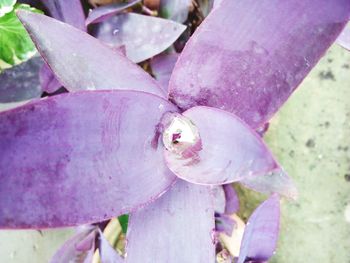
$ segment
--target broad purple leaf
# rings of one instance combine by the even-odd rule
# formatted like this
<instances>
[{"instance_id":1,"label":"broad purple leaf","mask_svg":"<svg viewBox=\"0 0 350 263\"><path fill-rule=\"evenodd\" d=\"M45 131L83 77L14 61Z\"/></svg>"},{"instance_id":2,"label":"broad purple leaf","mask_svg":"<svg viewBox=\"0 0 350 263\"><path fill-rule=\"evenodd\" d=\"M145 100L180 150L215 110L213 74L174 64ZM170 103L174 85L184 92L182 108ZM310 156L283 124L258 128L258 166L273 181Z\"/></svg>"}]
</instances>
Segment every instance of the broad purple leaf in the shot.
<instances>
[{"instance_id":1,"label":"broad purple leaf","mask_svg":"<svg viewBox=\"0 0 350 263\"><path fill-rule=\"evenodd\" d=\"M234 188L229 184L225 184L227 185L223 185L223 189L225 194L225 199L226 203L225 208L225 213L227 214L231 214L236 213L239 209L239 200L236 192ZM260 177L259 175L258 177Z\"/></svg>"},{"instance_id":2,"label":"broad purple leaf","mask_svg":"<svg viewBox=\"0 0 350 263\"><path fill-rule=\"evenodd\" d=\"M69 91L103 89L122 89L143 91L155 94L160 96L164 96L164 92L154 79L139 67L128 60L120 53L109 48L93 37L69 25L58 21L46 16L27 12L18 12L19 17L31 36L41 54L57 77L60 83L64 85Z\"/></svg>"},{"instance_id":3,"label":"broad purple leaf","mask_svg":"<svg viewBox=\"0 0 350 263\"><path fill-rule=\"evenodd\" d=\"M168 111L176 111L175 107L165 100L147 93L131 91L87 91L64 94L37 101L12 110L0 113L0 228L40 228L69 226L102 221L128 212L159 197L174 181L176 177L165 167L162 147L157 147L159 135L156 128L163 114Z\"/></svg>"},{"instance_id":4,"label":"broad purple leaf","mask_svg":"<svg viewBox=\"0 0 350 263\"><path fill-rule=\"evenodd\" d=\"M338 38L337 41L337 43L343 47L348 50L350 50L350 23L342 32Z\"/></svg>"},{"instance_id":5,"label":"broad purple leaf","mask_svg":"<svg viewBox=\"0 0 350 263\"><path fill-rule=\"evenodd\" d=\"M56 19L71 25L83 31L86 31L85 20L85 15L81 4L81 0L44 0L43 3L48 9L52 17Z\"/></svg>"},{"instance_id":6,"label":"broad purple leaf","mask_svg":"<svg viewBox=\"0 0 350 263\"><path fill-rule=\"evenodd\" d=\"M21 64L5 70L0 74L0 103L5 103L22 101L40 97L42 92L38 75L40 68L43 64L42 58L35 57Z\"/></svg>"},{"instance_id":7,"label":"broad purple leaf","mask_svg":"<svg viewBox=\"0 0 350 263\"><path fill-rule=\"evenodd\" d=\"M276 248L278 238L280 223L280 203L278 195L273 195L258 207L253 213L249 219L246 225L241 246L239 258L237 263L243 263L247 261L259 262L263 262L268 260L273 254Z\"/></svg>"},{"instance_id":8,"label":"broad purple leaf","mask_svg":"<svg viewBox=\"0 0 350 263\"><path fill-rule=\"evenodd\" d=\"M44 64L40 70L39 75L41 86L43 90L49 93L52 93L59 89L62 85L59 82L55 77L50 68L45 64Z\"/></svg>"},{"instance_id":9,"label":"broad purple leaf","mask_svg":"<svg viewBox=\"0 0 350 263\"><path fill-rule=\"evenodd\" d=\"M161 16L174 21L181 23L185 22L187 19L190 8L192 4L192 0L160 0L160 12Z\"/></svg>"},{"instance_id":10,"label":"broad purple leaf","mask_svg":"<svg viewBox=\"0 0 350 263\"><path fill-rule=\"evenodd\" d=\"M297 199L298 193L297 189L292 180L285 171L281 169L277 169L277 170L269 172L264 175L256 177L248 177L239 182L246 187L259 192L271 194L272 193L277 193L292 199Z\"/></svg>"},{"instance_id":11,"label":"broad purple leaf","mask_svg":"<svg viewBox=\"0 0 350 263\"><path fill-rule=\"evenodd\" d=\"M215 225L214 224L214 213L212 196L209 188L205 186L201 186L190 184L179 179L172 188L160 198L146 207L139 210L131 214L127 236L127 245L126 250L127 254L126 261L132 263L136 262L151 263L165 263L192 262L211 263L215 262L215 249L213 237Z\"/></svg>"},{"instance_id":12,"label":"broad purple leaf","mask_svg":"<svg viewBox=\"0 0 350 263\"><path fill-rule=\"evenodd\" d=\"M100 241L99 246L99 250L101 261L103 263L120 263L124 262L123 258L119 255L115 249L110 245L107 239L106 239L101 231L99 231L99 239Z\"/></svg>"},{"instance_id":13,"label":"broad purple leaf","mask_svg":"<svg viewBox=\"0 0 350 263\"><path fill-rule=\"evenodd\" d=\"M184 25L168 20L160 18L142 15L134 13L128 13L115 16L99 24L96 33L97 38L110 46L115 47L125 46L127 58L136 63L143 61L160 53L173 44L186 28Z\"/></svg>"},{"instance_id":14,"label":"broad purple leaf","mask_svg":"<svg viewBox=\"0 0 350 263\"><path fill-rule=\"evenodd\" d=\"M141 2L141 0L131 0L127 2L116 3L102 6L92 9L89 13L85 23L87 25L95 23L101 22L115 15L120 13L136 4Z\"/></svg>"},{"instance_id":15,"label":"broad purple leaf","mask_svg":"<svg viewBox=\"0 0 350 263\"><path fill-rule=\"evenodd\" d=\"M84 260L90 257L90 256L94 250L94 243L97 232L96 228L92 226L82 226L77 229L77 233L64 243L62 247L57 251L50 261L50 263L65 263L70 262L81 263L85 262Z\"/></svg>"},{"instance_id":16,"label":"broad purple leaf","mask_svg":"<svg viewBox=\"0 0 350 263\"><path fill-rule=\"evenodd\" d=\"M204 105L219 108L234 113L246 122L253 128L257 128L263 124L277 111L319 60L343 29L350 15L350 0L310 0L306 1L292 0L285 1L275 0L223 0L213 10L193 35L183 51L175 67L169 86L170 92L169 97L181 108L185 110L197 105Z\"/></svg>"},{"instance_id":17,"label":"broad purple leaf","mask_svg":"<svg viewBox=\"0 0 350 263\"><path fill-rule=\"evenodd\" d=\"M201 148L190 156L179 156L170 151L165 150L165 156L168 166L176 175L185 180L193 183L214 185L225 184L242 180L250 176L258 176L277 168L278 166L271 154L259 136L237 117L230 113L218 109L201 106L198 106L184 112L183 115L191 120L198 129L201 140Z\"/></svg>"},{"instance_id":18,"label":"broad purple leaf","mask_svg":"<svg viewBox=\"0 0 350 263\"><path fill-rule=\"evenodd\" d=\"M169 82L171 74L174 68L174 67L179 55L178 53L172 52L174 53L162 54L161 54L152 58L150 62L152 72L154 76L166 92L167 91L168 91Z\"/></svg>"}]
</instances>

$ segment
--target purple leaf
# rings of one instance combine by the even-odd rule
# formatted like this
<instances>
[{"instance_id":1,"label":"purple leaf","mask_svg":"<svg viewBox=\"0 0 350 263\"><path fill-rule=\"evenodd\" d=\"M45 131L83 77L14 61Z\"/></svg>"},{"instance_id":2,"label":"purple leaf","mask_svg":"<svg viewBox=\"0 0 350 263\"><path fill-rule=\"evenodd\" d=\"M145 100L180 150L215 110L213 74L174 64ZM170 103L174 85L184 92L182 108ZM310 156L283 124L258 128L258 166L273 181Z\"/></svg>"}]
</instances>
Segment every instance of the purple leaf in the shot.
<instances>
[{"instance_id":1,"label":"purple leaf","mask_svg":"<svg viewBox=\"0 0 350 263\"><path fill-rule=\"evenodd\" d=\"M215 213L222 214L226 213L225 212L226 201L225 197L225 193L223 188L220 184L219 186L213 186L211 189L213 195L214 203L214 207Z\"/></svg>"},{"instance_id":2,"label":"purple leaf","mask_svg":"<svg viewBox=\"0 0 350 263\"><path fill-rule=\"evenodd\" d=\"M123 258L118 254L116 250L112 247L106 239L101 231L99 231L99 236L100 244L99 249L101 261L103 263L120 263L124 262Z\"/></svg>"},{"instance_id":3,"label":"purple leaf","mask_svg":"<svg viewBox=\"0 0 350 263\"><path fill-rule=\"evenodd\" d=\"M159 197L177 178L165 167L162 147L157 147L159 135L156 128L163 114L168 111L176 111L175 106L156 96L142 92L128 91L87 91L64 94L37 101L12 110L0 113L0 228L40 228L69 226L102 221L128 212Z\"/></svg>"},{"instance_id":4,"label":"purple leaf","mask_svg":"<svg viewBox=\"0 0 350 263\"><path fill-rule=\"evenodd\" d=\"M199 106L190 109L182 114L191 120L198 129L201 140L201 147L191 155L187 156L180 156L170 151L165 150L165 156L167 164L171 171L181 178L187 181L199 184L205 184L216 185L229 183L242 180L250 176L256 176L261 175L277 168L278 166L271 154L259 136L237 117L230 113L214 108Z\"/></svg>"},{"instance_id":5,"label":"purple leaf","mask_svg":"<svg viewBox=\"0 0 350 263\"><path fill-rule=\"evenodd\" d=\"M225 184L227 185L213 186L212 188L212 192L214 196L215 206L215 212L221 214L226 214L230 215L237 212L239 209L239 200L235 190L234 189L231 184Z\"/></svg>"},{"instance_id":6,"label":"purple leaf","mask_svg":"<svg viewBox=\"0 0 350 263\"><path fill-rule=\"evenodd\" d=\"M297 189L293 182L286 172L281 169L278 169L261 176L255 177L251 177L243 179L240 183L246 187L259 192L271 194L272 193L277 193L292 199L297 199L298 193Z\"/></svg>"},{"instance_id":7,"label":"purple leaf","mask_svg":"<svg viewBox=\"0 0 350 263\"><path fill-rule=\"evenodd\" d=\"M174 53L162 54L161 54L152 58L150 62L151 67L152 71L153 74L165 91L168 91L168 87L170 78L172 72L179 55L178 53L172 52Z\"/></svg>"},{"instance_id":8,"label":"purple leaf","mask_svg":"<svg viewBox=\"0 0 350 263\"><path fill-rule=\"evenodd\" d=\"M225 208L225 214L231 214L236 213L239 209L239 200L236 192L234 188L229 184L223 185L223 187L224 190L226 203ZM260 177L259 175L258 177Z\"/></svg>"},{"instance_id":9,"label":"purple leaf","mask_svg":"<svg viewBox=\"0 0 350 263\"><path fill-rule=\"evenodd\" d=\"M115 15L120 13L129 8L141 2L141 0L131 0L127 2L116 3L108 5L106 5L95 8L89 12L88 16L85 23L87 25L95 23L101 22Z\"/></svg>"},{"instance_id":10,"label":"purple leaf","mask_svg":"<svg viewBox=\"0 0 350 263\"><path fill-rule=\"evenodd\" d=\"M129 89L143 91L155 94L163 97L165 92L161 89L153 78L139 67L128 60L121 54L107 47L99 41L86 33L79 30L73 27L43 15L22 11L17 14L31 36L41 54L48 63L60 82L70 91L84 90L89 89Z\"/></svg>"},{"instance_id":11,"label":"purple leaf","mask_svg":"<svg viewBox=\"0 0 350 263\"><path fill-rule=\"evenodd\" d=\"M247 261L259 262L263 262L268 260L273 254L276 248L278 237L280 221L280 206L279 199L278 195L273 195L258 207L253 213L249 219L246 225L241 246L239 258L237 263L243 263Z\"/></svg>"},{"instance_id":12,"label":"purple leaf","mask_svg":"<svg viewBox=\"0 0 350 263\"><path fill-rule=\"evenodd\" d=\"M81 262L81 263L85 262L84 260L88 259L95 249L95 239L97 232L96 228L92 226L84 226L78 228L76 234L63 244L63 246L58 250L50 261L50 263L54 263Z\"/></svg>"},{"instance_id":13,"label":"purple leaf","mask_svg":"<svg viewBox=\"0 0 350 263\"><path fill-rule=\"evenodd\" d=\"M216 224L216 231L219 232L224 233L229 236L231 236L234 228L235 222L229 215L223 214L217 214L215 218Z\"/></svg>"},{"instance_id":14,"label":"purple leaf","mask_svg":"<svg viewBox=\"0 0 350 263\"><path fill-rule=\"evenodd\" d=\"M98 39L113 47L125 46L127 58L136 63L143 61L160 53L173 44L186 28L184 25L168 20L160 18L131 13L126 13L115 16L98 25L96 36Z\"/></svg>"},{"instance_id":15,"label":"purple leaf","mask_svg":"<svg viewBox=\"0 0 350 263\"><path fill-rule=\"evenodd\" d=\"M192 0L160 0L160 14L164 17L171 20L181 23L182 23L186 21L188 16L189 10L192 4Z\"/></svg>"},{"instance_id":16,"label":"purple leaf","mask_svg":"<svg viewBox=\"0 0 350 263\"><path fill-rule=\"evenodd\" d=\"M38 57L34 57L27 61L20 64L9 69L4 70L0 75L0 103L16 102L40 97L42 92L38 75L40 68L43 64L42 59Z\"/></svg>"},{"instance_id":17,"label":"purple leaf","mask_svg":"<svg viewBox=\"0 0 350 263\"><path fill-rule=\"evenodd\" d=\"M126 262L161 263L195 262L210 263L215 262L215 249L213 237L214 231L214 213L212 196L209 188L205 186L201 186L190 184L179 179L174 186L165 194L153 203L131 214L127 236L127 244L126 251L127 253Z\"/></svg>"},{"instance_id":18,"label":"purple leaf","mask_svg":"<svg viewBox=\"0 0 350 263\"><path fill-rule=\"evenodd\" d=\"M67 1L57 0L48 0L43 2L49 10L51 15L58 20L65 22L74 26L86 32L86 28L84 22L85 16L81 4L80 0ZM59 89L62 86L56 78L54 74L48 66L44 64L40 72L40 77L42 88L45 92L52 93Z\"/></svg>"},{"instance_id":19,"label":"purple leaf","mask_svg":"<svg viewBox=\"0 0 350 263\"><path fill-rule=\"evenodd\" d=\"M43 3L48 9L52 17L56 19L71 25L83 31L86 31L85 20L85 15L80 0L46 0L41 2L43 2Z\"/></svg>"},{"instance_id":20,"label":"purple leaf","mask_svg":"<svg viewBox=\"0 0 350 263\"><path fill-rule=\"evenodd\" d=\"M80 0L74 0L70 1L62 0L48 0L46 1L42 1L44 5L48 8L50 13L52 17L56 19L71 25L83 31L87 31L84 23L85 21L85 15ZM49 65L44 65L41 70L40 74L42 89L48 93L52 93L59 89L63 85L56 79L54 74L48 66Z\"/></svg>"},{"instance_id":21,"label":"purple leaf","mask_svg":"<svg viewBox=\"0 0 350 263\"><path fill-rule=\"evenodd\" d=\"M255 129L265 123L279 108L286 100L310 71L329 47L335 40L344 27L350 15L350 0L310 0L306 1L292 0L287 1L271 0L223 0L213 10L193 35L183 51L176 65L170 81L169 96L179 107L185 110L197 105L204 105L219 108L234 113Z\"/></svg>"},{"instance_id":22,"label":"purple leaf","mask_svg":"<svg viewBox=\"0 0 350 263\"><path fill-rule=\"evenodd\" d=\"M40 70L39 75L40 80L42 89L48 93L52 93L59 89L62 86L55 77L50 68L45 64L44 64Z\"/></svg>"},{"instance_id":23,"label":"purple leaf","mask_svg":"<svg viewBox=\"0 0 350 263\"><path fill-rule=\"evenodd\" d=\"M350 23L342 32L338 38L337 41L337 43L346 49L350 51Z\"/></svg>"}]
</instances>

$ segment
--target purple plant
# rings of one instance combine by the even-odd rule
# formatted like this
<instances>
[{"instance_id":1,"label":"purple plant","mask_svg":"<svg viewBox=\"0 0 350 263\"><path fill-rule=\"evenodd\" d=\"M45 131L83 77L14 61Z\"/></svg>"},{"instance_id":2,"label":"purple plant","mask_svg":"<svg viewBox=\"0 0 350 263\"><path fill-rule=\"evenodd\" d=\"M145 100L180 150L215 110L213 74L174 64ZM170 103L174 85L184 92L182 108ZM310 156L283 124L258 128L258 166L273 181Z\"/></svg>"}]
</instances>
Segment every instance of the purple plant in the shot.
<instances>
[{"instance_id":1,"label":"purple plant","mask_svg":"<svg viewBox=\"0 0 350 263\"><path fill-rule=\"evenodd\" d=\"M170 79L167 97L159 83L118 51L111 49L86 33L66 24L45 16L22 11L18 14L41 54L61 84L71 92L32 102L18 108L0 113L0 228L12 229L61 227L100 222L130 212L125 260L110 251L102 239L99 248L117 262L215 262L215 212L213 187L236 182L265 193L277 193L295 199L296 191L290 179L280 167L255 130L261 129L291 94L341 32L350 16L350 2L346 0L279 1L275 0L224 0L219 2L187 43L177 62ZM238 263L268 261L275 249L279 226L279 196L274 194L253 213L249 220L243 238ZM89 227L73 243L84 251L92 250L98 230ZM234 197L227 192L228 208ZM217 218L223 217L227 211L223 211ZM235 206L227 209L235 212Z\"/></svg>"}]
</instances>

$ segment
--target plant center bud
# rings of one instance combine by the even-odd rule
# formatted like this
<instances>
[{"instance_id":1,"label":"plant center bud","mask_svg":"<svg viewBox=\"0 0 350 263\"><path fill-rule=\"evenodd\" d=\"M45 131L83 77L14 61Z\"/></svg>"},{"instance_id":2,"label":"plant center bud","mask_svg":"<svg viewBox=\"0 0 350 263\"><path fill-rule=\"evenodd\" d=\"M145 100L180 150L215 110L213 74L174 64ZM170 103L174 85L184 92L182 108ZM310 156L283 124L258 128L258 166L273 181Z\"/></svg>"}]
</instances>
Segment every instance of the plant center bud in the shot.
<instances>
[{"instance_id":1,"label":"plant center bud","mask_svg":"<svg viewBox=\"0 0 350 263\"><path fill-rule=\"evenodd\" d=\"M201 142L199 132L197 128L190 119L182 115L175 113L173 113L166 116L164 120L163 143L167 150L186 158L192 157L194 153L201 149Z\"/></svg>"}]
</instances>

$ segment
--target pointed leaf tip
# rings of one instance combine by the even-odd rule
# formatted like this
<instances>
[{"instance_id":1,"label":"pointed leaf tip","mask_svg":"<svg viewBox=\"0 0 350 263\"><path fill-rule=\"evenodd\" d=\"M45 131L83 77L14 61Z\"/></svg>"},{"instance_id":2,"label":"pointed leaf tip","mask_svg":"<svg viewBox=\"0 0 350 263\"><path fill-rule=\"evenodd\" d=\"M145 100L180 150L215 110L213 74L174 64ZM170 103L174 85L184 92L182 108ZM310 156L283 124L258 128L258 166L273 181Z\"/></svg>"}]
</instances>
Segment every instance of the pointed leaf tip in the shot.
<instances>
[{"instance_id":1,"label":"pointed leaf tip","mask_svg":"<svg viewBox=\"0 0 350 263\"><path fill-rule=\"evenodd\" d=\"M134 13L125 13L111 18L98 25L96 29L96 37L105 43L113 47L125 46L126 50L126 54L129 59L135 63L138 63L154 56L160 53L172 45L186 29L186 26L176 22L156 17L147 16Z\"/></svg>"},{"instance_id":2,"label":"pointed leaf tip","mask_svg":"<svg viewBox=\"0 0 350 263\"><path fill-rule=\"evenodd\" d=\"M277 193L290 199L295 200L298 198L298 191L293 181L283 169L279 168L273 171L272 171L260 176L249 177L239 182L246 187L259 192L270 194Z\"/></svg>"},{"instance_id":3,"label":"pointed leaf tip","mask_svg":"<svg viewBox=\"0 0 350 263\"><path fill-rule=\"evenodd\" d=\"M37 48L40 53L55 74L61 84L70 91L85 90L117 89L124 90L136 90L151 93L163 97L165 93L155 80L138 66L130 61L124 56L108 47L95 38L78 29L49 17L28 12L19 12L18 16L29 33Z\"/></svg>"}]
</instances>

